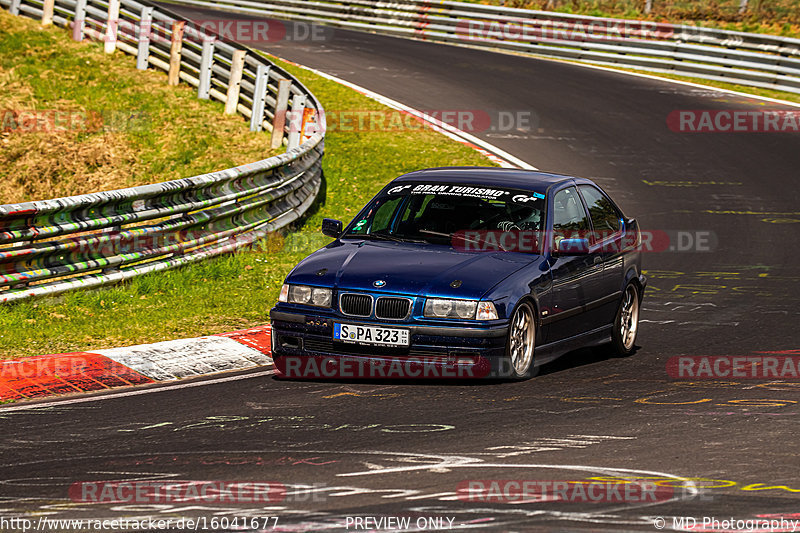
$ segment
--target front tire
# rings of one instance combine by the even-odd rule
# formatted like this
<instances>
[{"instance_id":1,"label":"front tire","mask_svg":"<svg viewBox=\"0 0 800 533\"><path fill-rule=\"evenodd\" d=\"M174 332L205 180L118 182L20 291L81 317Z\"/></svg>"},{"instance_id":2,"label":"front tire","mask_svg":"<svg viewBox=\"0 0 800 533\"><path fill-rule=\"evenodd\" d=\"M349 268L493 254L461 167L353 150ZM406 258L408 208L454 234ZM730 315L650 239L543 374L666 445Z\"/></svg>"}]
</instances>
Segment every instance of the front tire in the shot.
<instances>
[{"instance_id":1,"label":"front tire","mask_svg":"<svg viewBox=\"0 0 800 533\"><path fill-rule=\"evenodd\" d=\"M534 309L528 302L523 302L516 309L511 320L506 345L506 351L505 366L509 367L508 377L518 380L533 377L538 371L538 367L533 366L536 337L536 323Z\"/></svg>"},{"instance_id":2,"label":"front tire","mask_svg":"<svg viewBox=\"0 0 800 533\"><path fill-rule=\"evenodd\" d=\"M639 288L635 283L631 282L626 287L617 312L613 328L612 337L612 343L615 350L619 355L626 356L634 353L636 337L638 332L639 314L641 299Z\"/></svg>"}]
</instances>

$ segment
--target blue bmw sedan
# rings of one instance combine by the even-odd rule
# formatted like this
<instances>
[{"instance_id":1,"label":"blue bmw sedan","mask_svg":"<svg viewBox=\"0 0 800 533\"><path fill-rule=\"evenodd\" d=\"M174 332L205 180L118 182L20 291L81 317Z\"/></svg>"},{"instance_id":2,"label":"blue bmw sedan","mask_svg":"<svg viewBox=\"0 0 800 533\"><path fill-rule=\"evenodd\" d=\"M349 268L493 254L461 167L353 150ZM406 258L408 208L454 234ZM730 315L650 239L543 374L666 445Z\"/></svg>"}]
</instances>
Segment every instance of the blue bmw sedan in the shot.
<instances>
[{"instance_id":1,"label":"blue bmw sedan","mask_svg":"<svg viewBox=\"0 0 800 533\"><path fill-rule=\"evenodd\" d=\"M487 376L520 379L535 375L539 366L577 348L612 343L615 350L624 355L634 352L641 301L647 278L641 272L640 230L634 218L628 218L603 190L588 179L522 170L475 167L453 167L422 170L399 176L380 191L346 227L338 220L324 219L321 232L335 240L298 263L288 276L271 314L273 359L279 371L287 377L468 377Z\"/></svg>"}]
</instances>

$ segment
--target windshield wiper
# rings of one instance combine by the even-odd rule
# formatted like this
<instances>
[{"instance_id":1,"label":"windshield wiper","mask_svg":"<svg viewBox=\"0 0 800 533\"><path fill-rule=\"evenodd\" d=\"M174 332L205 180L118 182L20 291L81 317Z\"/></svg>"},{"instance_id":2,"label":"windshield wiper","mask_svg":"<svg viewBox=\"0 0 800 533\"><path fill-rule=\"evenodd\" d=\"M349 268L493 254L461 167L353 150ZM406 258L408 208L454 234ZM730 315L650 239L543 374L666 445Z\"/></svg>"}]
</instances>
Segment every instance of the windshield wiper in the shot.
<instances>
[{"instance_id":1,"label":"windshield wiper","mask_svg":"<svg viewBox=\"0 0 800 533\"><path fill-rule=\"evenodd\" d=\"M347 235L347 237L368 239L373 238L376 240L382 240L394 242L413 242L420 243L425 242L424 240L401 237L389 234L379 233L370 233L361 235L355 234Z\"/></svg>"},{"instance_id":2,"label":"windshield wiper","mask_svg":"<svg viewBox=\"0 0 800 533\"><path fill-rule=\"evenodd\" d=\"M419 232L438 236L445 237L452 240L456 233L447 233L432 231L430 230L420 229ZM472 239L462 235L461 238L465 241L470 242L474 244L479 244L484 243L488 245L489 241L485 239L478 240ZM499 246L502 251L507 252L510 251L504 247L497 241L497 246Z\"/></svg>"},{"instance_id":3,"label":"windshield wiper","mask_svg":"<svg viewBox=\"0 0 800 533\"><path fill-rule=\"evenodd\" d=\"M381 240L386 240L396 242L404 242L401 238L391 235L387 234L375 233L364 234L363 237L366 238L370 237Z\"/></svg>"}]
</instances>

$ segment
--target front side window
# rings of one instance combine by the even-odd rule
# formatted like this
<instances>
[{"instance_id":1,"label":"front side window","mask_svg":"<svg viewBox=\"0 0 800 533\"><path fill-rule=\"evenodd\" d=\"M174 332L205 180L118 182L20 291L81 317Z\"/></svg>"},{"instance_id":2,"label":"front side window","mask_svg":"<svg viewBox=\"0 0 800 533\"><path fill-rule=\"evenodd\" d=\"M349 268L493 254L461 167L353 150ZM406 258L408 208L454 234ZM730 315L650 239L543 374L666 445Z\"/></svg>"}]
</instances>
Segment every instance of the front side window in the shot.
<instances>
[{"instance_id":1,"label":"front side window","mask_svg":"<svg viewBox=\"0 0 800 533\"><path fill-rule=\"evenodd\" d=\"M559 191L554 195L554 231L567 233L580 232L587 232L590 228L588 218L582 203L578 195L577 189L573 186Z\"/></svg>"},{"instance_id":2,"label":"front side window","mask_svg":"<svg viewBox=\"0 0 800 533\"><path fill-rule=\"evenodd\" d=\"M350 229L349 234L358 235L386 232L392 223L392 219L400 204L403 198L387 198L383 201L374 203L363 217Z\"/></svg>"},{"instance_id":3,"label":"front side window","mask_svg":"<svg viewBox=\"0 0 800 533\"><path fill-rule=\"evenodd\" d=\"M583 206L576 187L572 186L557 192L554 197L553 208L553 249L558 249L561 240L567 238L587 238L589 233L590 227L589 219Z\"/></svg>"}]
</instances>

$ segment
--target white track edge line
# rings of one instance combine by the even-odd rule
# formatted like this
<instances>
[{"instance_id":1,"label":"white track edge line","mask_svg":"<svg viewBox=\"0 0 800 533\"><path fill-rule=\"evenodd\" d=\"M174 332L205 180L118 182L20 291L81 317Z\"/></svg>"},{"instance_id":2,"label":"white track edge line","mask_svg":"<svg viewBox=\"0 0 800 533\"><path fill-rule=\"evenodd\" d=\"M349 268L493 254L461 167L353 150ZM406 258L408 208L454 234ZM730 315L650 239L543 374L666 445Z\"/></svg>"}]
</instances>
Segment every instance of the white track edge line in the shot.
<instances>
[{"instance_id":1,"label":"white track edge line","mask_svg":"<svg viewBox=\"0 0 800 533\"><path fill-rule=\"evenodd\" d=\"M656 75L639 72L634 72L618 68L582 63L575 61L569 61L543 57L540 59L545 59L562 63L566 63L588 68L623 74L631 76L666 82L707 90L738 96L746 98L760 100L792 107L800 108L800 103L747 93L730 89L726 89L700 83L691 82L683 80L677 80ZM781 92L776 89L766 89Z\"/></svg>"},{"instance_id":2,"label":"white track edge line","mask_svg":"<svg viewBox=\"0 0 800 533\"><path fill-rule=\"evenodd\" d=\"M0 408L0 416L8 412L34 409L38 408L58 406L87 402L91 402L147 394L151 393L197 387L246 379L276 374L276 369L259 372L218 378L164 386L147 388L138 388L132 390L86 397L66 399L27 405L13 405L9 407ZM157 384L156 383L139 385L139 387Z\"/></svg>"},{"instance_id":3,"label":"white track edge line","mask_svg":"<svg viewBox=\"0 0 800 533\"><path fill-rule=\"evenodd\" d=\"M384 105L407 113L420 119L431 126L436 130L458 141L465 141L480 147L522 169L529 170L539 170L539 169L486 141L427 115L419 110L412 108L395 100L328 73L286 59L276 55L265 52L287 63L297 66L322 77L350 88Z\"/></svg>"},{"instance_id":4,"label":"white track edge line","mask_svg":"<svg viewBox=\"0 0 800 533\"><path fill-rule=\"evenodd\" d=\"M701 82L691 82L683 80L677 80L643 72L635 71L635 67L628 67L620 66L619 68L582 62L577 60L562 59L550 56L493 48L488 48L460 43L430 41L413 37L401 37L373 32L364 32L380 35L422 42L439 44L513 56L531 58L605 71L692 87L724 93L752 99L760 100L792 107L800 108L800 103L728 89L721 88L710 85L706 85ZM771 89L763 88L763 90L770 90L782 92L778 89ZM758 86L752 89L760 89Z\"/></svg>"}]
</instances>

